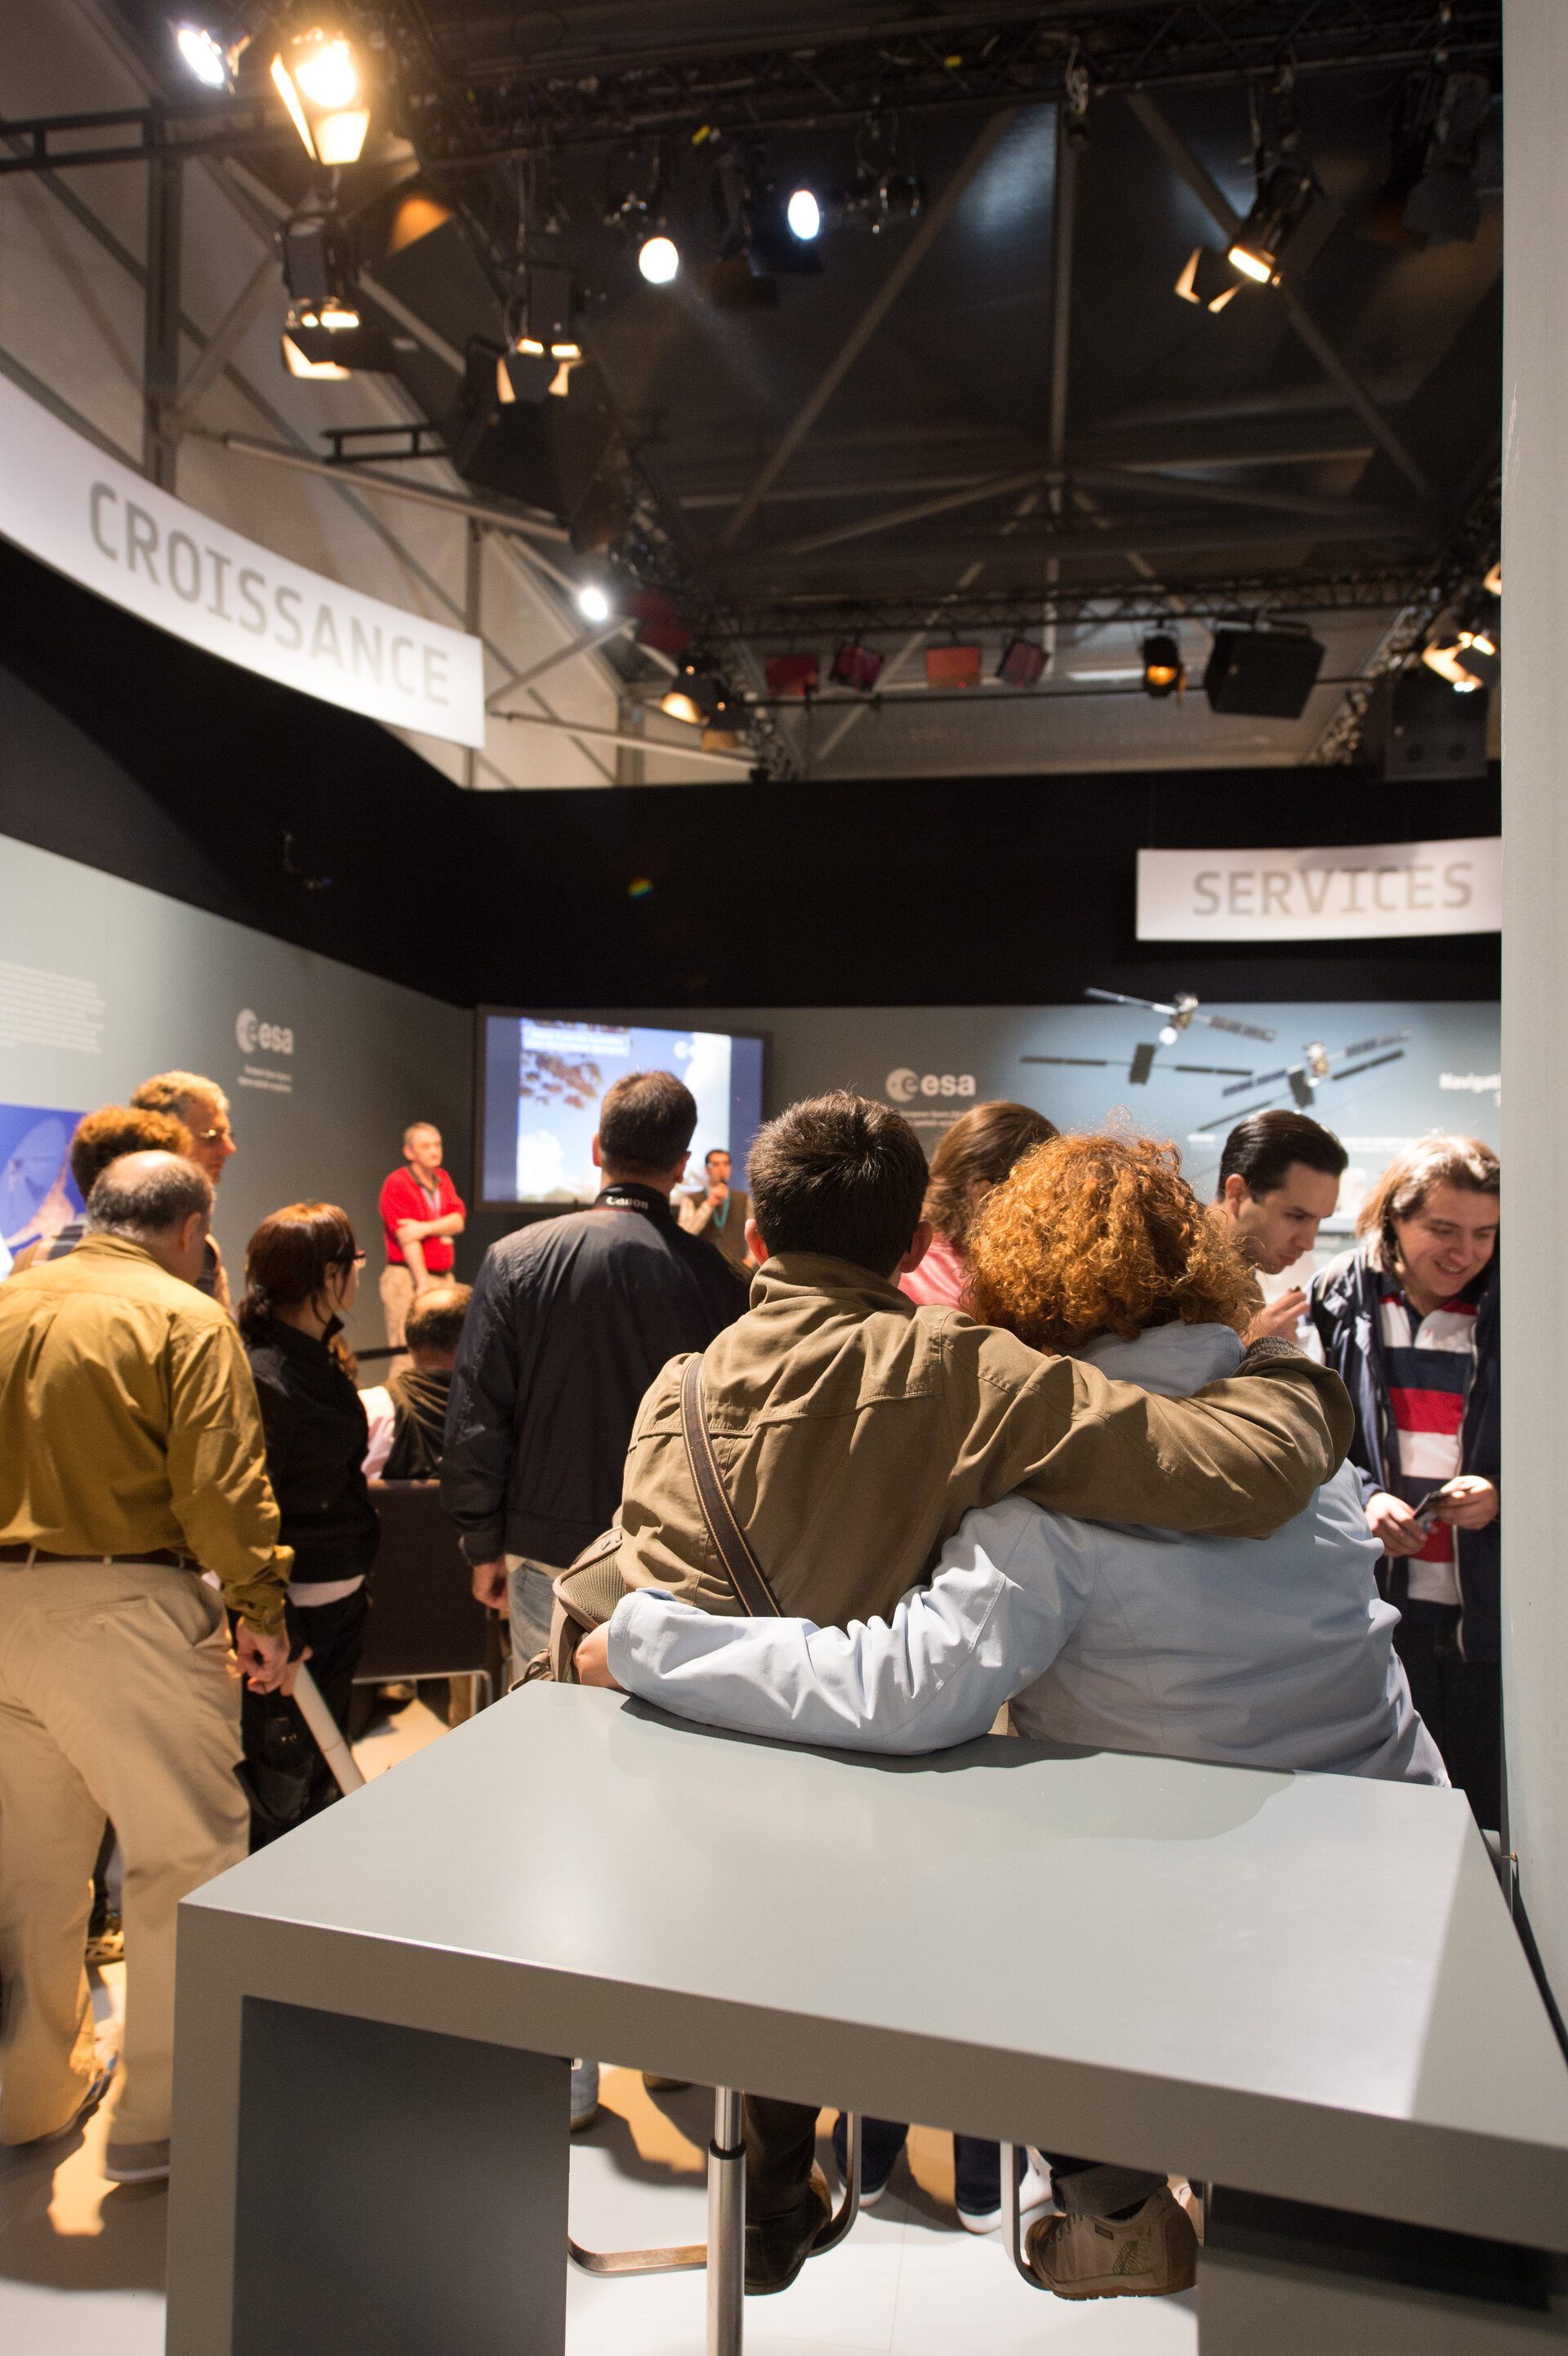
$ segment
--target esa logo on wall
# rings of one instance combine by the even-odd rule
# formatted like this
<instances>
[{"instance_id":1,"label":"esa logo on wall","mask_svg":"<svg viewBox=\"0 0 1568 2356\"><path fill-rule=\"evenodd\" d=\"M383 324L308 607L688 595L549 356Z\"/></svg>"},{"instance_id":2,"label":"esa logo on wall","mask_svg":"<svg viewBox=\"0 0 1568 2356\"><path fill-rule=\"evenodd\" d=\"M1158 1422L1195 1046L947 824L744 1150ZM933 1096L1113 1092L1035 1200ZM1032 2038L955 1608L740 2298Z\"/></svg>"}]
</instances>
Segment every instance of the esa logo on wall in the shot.
<instances>
[{"instance_id":1,"label":"esa logo on wall","mask_svg":"<svg viewBox=\"0 0 1568 2356\"><path fill-rule=\"evenodd\" d=\"M909 1067L897 1067L887 1075L885 1084L886 1096L895 1103L908 1103L918 1095L929 1098L973 1098L977 1083L972 1074L918 1074Z\"/></svg>"},{"instance_id":2,"label":"esa logo on wall","mask_svg":"<svg viewBox=\"0 0 1568 2356\"><path fill-rule=\"evenodd\" d=\"M236 1019L235 1029L237 1042L242 1053L250 1055L259 1048L265 1052L287 1055L294 1053L294 1034L291 1027L277 1025L259 1019L252 1010L246 1008L241 1011Z\"/></svg>"}]
</instances>

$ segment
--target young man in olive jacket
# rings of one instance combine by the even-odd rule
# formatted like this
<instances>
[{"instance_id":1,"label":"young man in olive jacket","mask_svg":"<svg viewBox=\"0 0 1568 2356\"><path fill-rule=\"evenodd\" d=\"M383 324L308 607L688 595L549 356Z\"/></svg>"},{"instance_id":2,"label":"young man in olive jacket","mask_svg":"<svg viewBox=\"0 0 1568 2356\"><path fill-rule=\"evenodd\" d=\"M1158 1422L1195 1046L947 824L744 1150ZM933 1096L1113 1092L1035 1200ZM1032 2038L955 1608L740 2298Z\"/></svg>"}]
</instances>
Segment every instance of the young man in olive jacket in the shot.
<instances>
[{"instance_id":1,"label":"young man in olive jacket","mask_svg":"<svg viewBox=\"0 0 1568 2356\"><path fill-rule=\"evenodd\" d=\"M1046 1355L951 1309L917 1305L897 1289L898 1276L918 1264L933 1232L920 1217L928 1172L911 1127L892 1109L842 1092L793 1106L761 1131L748 1162L755 1212L746 1237L758 1267L749 1312L709 1344L703 1356L703 1424L732 1510L782 1611L831 1625L892 1612L906 1589L924 1577L968 1509L1013 1494L1088 1519L1262 1538L1294 1517L1343 1460L1354 1421L1342 1384L1288 1344L1270 1340L1251 1350L1240 1373L1185 1398L1158 1398L1105 1378L1089 1363ZM719 1614L741 1611L702 1515L681 1423L682 1358L671 1359L644 1398L631 1438L618 1525L560 1587L590 1597L584 1621L604 1619L625 1590L650 1586ZM811 2167L816 2107L747 2098L747 2289L781 2290L799 2272L826 2211ZM551 1644L557 1675L570 1676L575 1632L559 1604Z\"/></svg>"}]
</instances>

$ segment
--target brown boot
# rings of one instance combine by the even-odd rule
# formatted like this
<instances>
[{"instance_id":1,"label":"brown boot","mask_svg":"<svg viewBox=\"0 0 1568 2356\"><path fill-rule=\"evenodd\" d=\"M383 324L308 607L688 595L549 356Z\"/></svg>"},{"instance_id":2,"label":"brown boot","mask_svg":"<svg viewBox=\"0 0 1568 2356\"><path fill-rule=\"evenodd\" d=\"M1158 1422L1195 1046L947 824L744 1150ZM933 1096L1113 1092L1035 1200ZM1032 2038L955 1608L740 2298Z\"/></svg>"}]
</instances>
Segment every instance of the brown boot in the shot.
<instances>
[{"instance_id":1,"label":"brown boot","mask_svg":"<svg viewBox=\"0 0 1568 2356\"><path fill-rule=\"evenodd\" d=\"M1029 2230L1026 2246L1030 2265L1042 2286L1062 2298L1170 2295L1190 2287L1196 2280L1197 2237L1188 2217L1167 2187L1161 2187L1129 2218L1119 2220L1076 2214L1041 2219Z\"/></svg>"}]
</instances>

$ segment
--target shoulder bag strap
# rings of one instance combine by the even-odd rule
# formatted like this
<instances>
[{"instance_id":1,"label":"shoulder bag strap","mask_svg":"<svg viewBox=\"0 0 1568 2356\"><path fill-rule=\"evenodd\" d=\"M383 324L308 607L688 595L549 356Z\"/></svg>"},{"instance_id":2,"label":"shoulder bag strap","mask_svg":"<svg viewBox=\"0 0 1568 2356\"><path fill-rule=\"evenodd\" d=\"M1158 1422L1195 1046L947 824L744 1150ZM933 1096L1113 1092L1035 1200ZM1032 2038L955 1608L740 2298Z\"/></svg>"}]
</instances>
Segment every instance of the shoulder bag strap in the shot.
<instances>
[{"instance_id":1,"label":"shoulder bag strap","mask_svg":"<svg viewBox=\"0 0 1568 2356\"><path fill-rule=\"evenodd\" d=\"M691 1471L703 1518L730 1583L745 1614L755 1617L782 1617L780 1608L734 1515L714 1460L705 1421L700 1354L694 1354L685 1362L681 1387L682 1426Z\"/></svg>"}]
</instances>

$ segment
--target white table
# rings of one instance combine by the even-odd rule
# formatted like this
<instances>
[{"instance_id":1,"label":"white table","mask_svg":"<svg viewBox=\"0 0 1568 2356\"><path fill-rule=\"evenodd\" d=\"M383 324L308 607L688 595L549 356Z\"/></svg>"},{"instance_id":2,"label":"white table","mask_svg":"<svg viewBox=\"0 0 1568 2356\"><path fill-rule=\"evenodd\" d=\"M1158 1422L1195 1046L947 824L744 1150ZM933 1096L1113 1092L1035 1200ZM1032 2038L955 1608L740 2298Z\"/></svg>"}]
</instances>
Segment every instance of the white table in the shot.
<instances>
[{"instance_id":1,"label":"white table","mask_svg":"<svg viewBox=\"0 0 1568 2356\"><path fill-rule=\"evenodd\" d=\"M1102 2157L1326 2207L1568 2252L1568 2072L1462 1796L1353 1779L1286 1775L990 1739L926 1759L870 1761L766 1744L681 1724L615 1694L531 1686L189 1898L181 1908L168 2356L558 2352L564 2319L569 2054L613 2056L661 2073Z\"/></svg>"}]
</instances>

